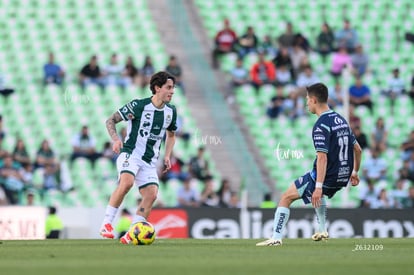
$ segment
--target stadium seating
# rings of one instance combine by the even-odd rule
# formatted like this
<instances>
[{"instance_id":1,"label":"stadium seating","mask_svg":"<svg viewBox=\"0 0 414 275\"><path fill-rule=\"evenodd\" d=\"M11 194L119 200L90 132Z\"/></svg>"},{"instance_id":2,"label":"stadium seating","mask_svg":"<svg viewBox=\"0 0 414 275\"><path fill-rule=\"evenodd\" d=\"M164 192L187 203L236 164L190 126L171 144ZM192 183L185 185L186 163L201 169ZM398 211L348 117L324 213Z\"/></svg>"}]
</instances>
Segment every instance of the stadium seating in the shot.
<instances>
[{"instance_id":1,"label":"stadium seating","mask_svg":"<svg viewBox=\"0 0 414 275\"><path fill-rule=\"evenodd\" d=\"M413 71L409 64L414 64L413 45L404 41L404 33L412 30L413 24L411 19L414 12L414 3L406 0L387 1L383 0L375 1L348 1L344 0L332 1L267 1L263 0L245 1L196 0L195 2L208 34L212 40L218 30L222 28L224 19L228 18L232 27L239 35L243 34L248 26L253 26L259 39L269 35L274 38L284 32L286 21L292 22L295 31L303 33L313 45L320 30L320 26L326 20L334 30L342 27L344 17L348 18L353 26L358 32L359 39L369 56L372 74L364 79L371 87L375 108L372 116L367 109L358 108L356 112L363 120L363 130L369 137L377 117L383 116L389 133L389 148L386 153L389 167L387 176L389 188L394 184L396 171L400 166L399 146L414 128L413 107L408 96L401 96L396 103L396 115L391 115L390 101L379 93L385 88L392 69L398 67L408 86ZM313 148L309 141L309 133L304 134L302 129L311 129L315 118L308 115L292 123L284 117L271 121L265 116L266 107L272 95L272 89L264 88L257 95L250 86L235 89L236 100L240 106L240 111L249 127L277 189L283 191L291 181L303 172L303 167L311 167L309 160L313 159ZM333 81L329 74L330 62L323 63L319 55L311 52L310 62L322 81L331 86ZM332 206L356 206L359 200L355 190L349 189L332 201ZM303 159L278 160L275 151L278 145L285 148L303 150ZM236 55L229 54L221 57L221 68L225 73L234 67ZM257 56L251 55L244 60L245 67L249 68Z\"/></svg>"},{"instance_id":2,"label":"stadium seating","mask_svg":"<svg viewBox=\"0 0 414 275\"><path fill-rule=\"evenodd\" d=\"M49 138L52 147L64 165L68 165L68 155L72 152L71 143L72 136L80 131L81 125L88 124L91 134L97 139L97 149L102 150L103 143L109 139L104 122L116 109L133 99L149 96L149 91L134 87L122 90L117 87L106 87L105 92L92 85L83 91L77 83L78 73L92 55L97 54L100 66L107 64L112 53L117 53L122 65L129 54L133 57L138 68L142 66L145 55L151 55L156 70L165 68L168 57L155 26L145 0L104 1L80 0L56 1L16 1L0 0L0 60L0 70L9 76L10 84L15 87L16 93L7 100L1 97L0 106L8 134L4 144L6 149L12 151L16 137L22 137L31 156L34 157L42 139ZM75 190L66 194L52 191L48 192L42 201L36 194L35 201L40 204L47 205L52 203L58 206L94 206L105 205L116 184L116 169L108 160L99 159L94 170L86 159L76 159L69 171L68 178ZM63 87L51 85L44 87L42 83L43 72L42 68L50 51L55 54L55 62L63 66L67 74ZM177 88L173 103L177 108L184 121L183 130L191 133L196 128L183 93ZM186 147L179 138L174 151L187 162L196 152L196 144L192 138ZM175 206L176 188L161 188L162 197L168 198L165 206ZM127 196L125 204L128 208L136 205L136 193ZM219 181L220 175L212 164L213 173ZM37 185L41 184L42 178L38 175L35 179ZM206 157L212 162L209 152Z\"/></svg>"}]
</instances>

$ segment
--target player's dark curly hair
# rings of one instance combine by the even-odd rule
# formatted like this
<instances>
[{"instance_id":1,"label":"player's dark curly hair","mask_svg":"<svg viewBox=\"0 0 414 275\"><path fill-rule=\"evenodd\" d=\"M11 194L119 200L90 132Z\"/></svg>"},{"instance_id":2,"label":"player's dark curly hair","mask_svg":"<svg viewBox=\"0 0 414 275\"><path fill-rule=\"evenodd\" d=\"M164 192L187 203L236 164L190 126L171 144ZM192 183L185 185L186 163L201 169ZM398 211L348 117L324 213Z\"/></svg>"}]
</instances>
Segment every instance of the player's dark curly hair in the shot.
<instances>
[{"instance_id":1,"label":"player's dark curly hair","mask_svg":"<svg viewBox=\"0 0 414 275\"><path fill-rule=\"evenodd\" d=\"M328 97L328 90L326 86L322 83L317 83L307 87L306 88L309 96L312 96L316 98L319 103L327 103Z\"/></svg>"},{"instance_id":2,"label":"player's dark curly hair","mask_svg":"<svg viewBox=\"0 0 414 275\"><path fill-rule=\"evenodd\" d=\"M174 77L170 74L166 72L162 71L156 73L151 77L150 82L150 90L152 91L152 95L156 93L155 88L155 86L161 87L166 83L168 79L171 79L175 86L176 81Z\"/></svg>"}]
</instances>

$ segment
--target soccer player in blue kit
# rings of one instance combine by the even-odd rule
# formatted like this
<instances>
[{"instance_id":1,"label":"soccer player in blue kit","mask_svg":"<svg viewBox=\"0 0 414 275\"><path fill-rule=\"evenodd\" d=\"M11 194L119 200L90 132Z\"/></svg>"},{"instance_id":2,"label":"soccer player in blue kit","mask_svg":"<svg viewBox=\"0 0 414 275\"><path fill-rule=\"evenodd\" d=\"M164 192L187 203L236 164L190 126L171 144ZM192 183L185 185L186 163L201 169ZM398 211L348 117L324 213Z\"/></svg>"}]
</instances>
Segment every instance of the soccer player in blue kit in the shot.
<instances>
[{"instance_id":1,"label":"soccer player in blue kit","mask_svg":"<svg viewBox=\"0 0 414 275\"><path fill-rule=\"evenodd\" d=\"M285 227L288 220L290 211L289 207L293 201L300 199L306 204L312 203L315 209L319 224L319 231L312 236L313 241L319 241L328 239L328 233L325 226L326 214L326 205L325 196L332 198L336 192L346 186L350 181L353 187L359 184L358 171L360 167L361 157L362 151L353 134L347 122L342 116L330 109L327 103L328 95L327 87L321 83L317 83L307 87L307 104L309 111L319 117L312 130L313 142L316 152L316 157L312 170L299 178L289 187L281 197L274 218L273 234L270 239L257 243L256 246L278 246L282 245L282 235Z\"/></svg>"}]
</instances>

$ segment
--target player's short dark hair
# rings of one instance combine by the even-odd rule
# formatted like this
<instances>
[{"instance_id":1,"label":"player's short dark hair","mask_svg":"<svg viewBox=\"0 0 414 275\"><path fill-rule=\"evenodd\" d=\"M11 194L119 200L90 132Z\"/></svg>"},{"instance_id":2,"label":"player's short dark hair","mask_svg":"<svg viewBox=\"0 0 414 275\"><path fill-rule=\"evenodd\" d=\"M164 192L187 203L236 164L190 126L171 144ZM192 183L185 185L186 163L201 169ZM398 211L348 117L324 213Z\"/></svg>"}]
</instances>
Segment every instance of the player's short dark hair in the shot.
<instances>
[{"instance_id":1,"label":"player's short dark hair","mask_svg":"<svg viewBox=\"0 0 414 275\"><path fill-rule=\"evenodd\" d=\"M152 91L152 95L156 93L155 88L155 86L161 87L166 83L168 79L171 79L175 86L176 81L174 77L170 74L166 72L162 71L156 73L151 77L150 82L150 90Z\"/></svg>"},{"instance_id":2,"label":"player's short dark hair","mask_svg":"<svg viewBox=\"0 0 414 275\"><path fill-rule=\"evenodd\" d=\"M308 95L311 96L315 97L319 103L327 103L328 97L328 90L326 86L322 83L317 83L310 86L306 87Z\"/></svg>"}]
</instances>

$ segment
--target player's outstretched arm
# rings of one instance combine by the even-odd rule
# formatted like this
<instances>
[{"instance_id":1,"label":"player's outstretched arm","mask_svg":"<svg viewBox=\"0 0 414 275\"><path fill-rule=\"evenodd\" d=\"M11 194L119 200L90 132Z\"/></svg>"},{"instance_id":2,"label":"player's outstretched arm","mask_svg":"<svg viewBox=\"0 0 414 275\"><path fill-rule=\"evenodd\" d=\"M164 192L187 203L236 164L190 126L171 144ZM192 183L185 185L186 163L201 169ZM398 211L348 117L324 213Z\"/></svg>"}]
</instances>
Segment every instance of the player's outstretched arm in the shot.
<instances>
[{"instance_id":1,"label":"player's outstretched arm","mask_svg":"<svg viewBox=\"0 0 414 275\"><path fill-rule=\"evenodd\" d=\"M118 154L119 153L121 148L122 148L122 141L120 140L116 130L116 124L123 120L121 116L118 112L116 112L110 116L106 121L106 127L109 134L113 143L113 151Z\"/></svg>"},{"instance_id":2,"label":"player's outstretched arm","mask_svg":"<svg viewBox=\"0 0 414 275\"><path fill-rule=\"evenodd\" d=\"M362 155L362 150L357 141L354 145L353 149L354 151L354 165L352 174L350 179L352 186L356 186L358 185L360 180L358 174L358 172L360 168L361 159Z\"/></svg>"}]
</instances>

